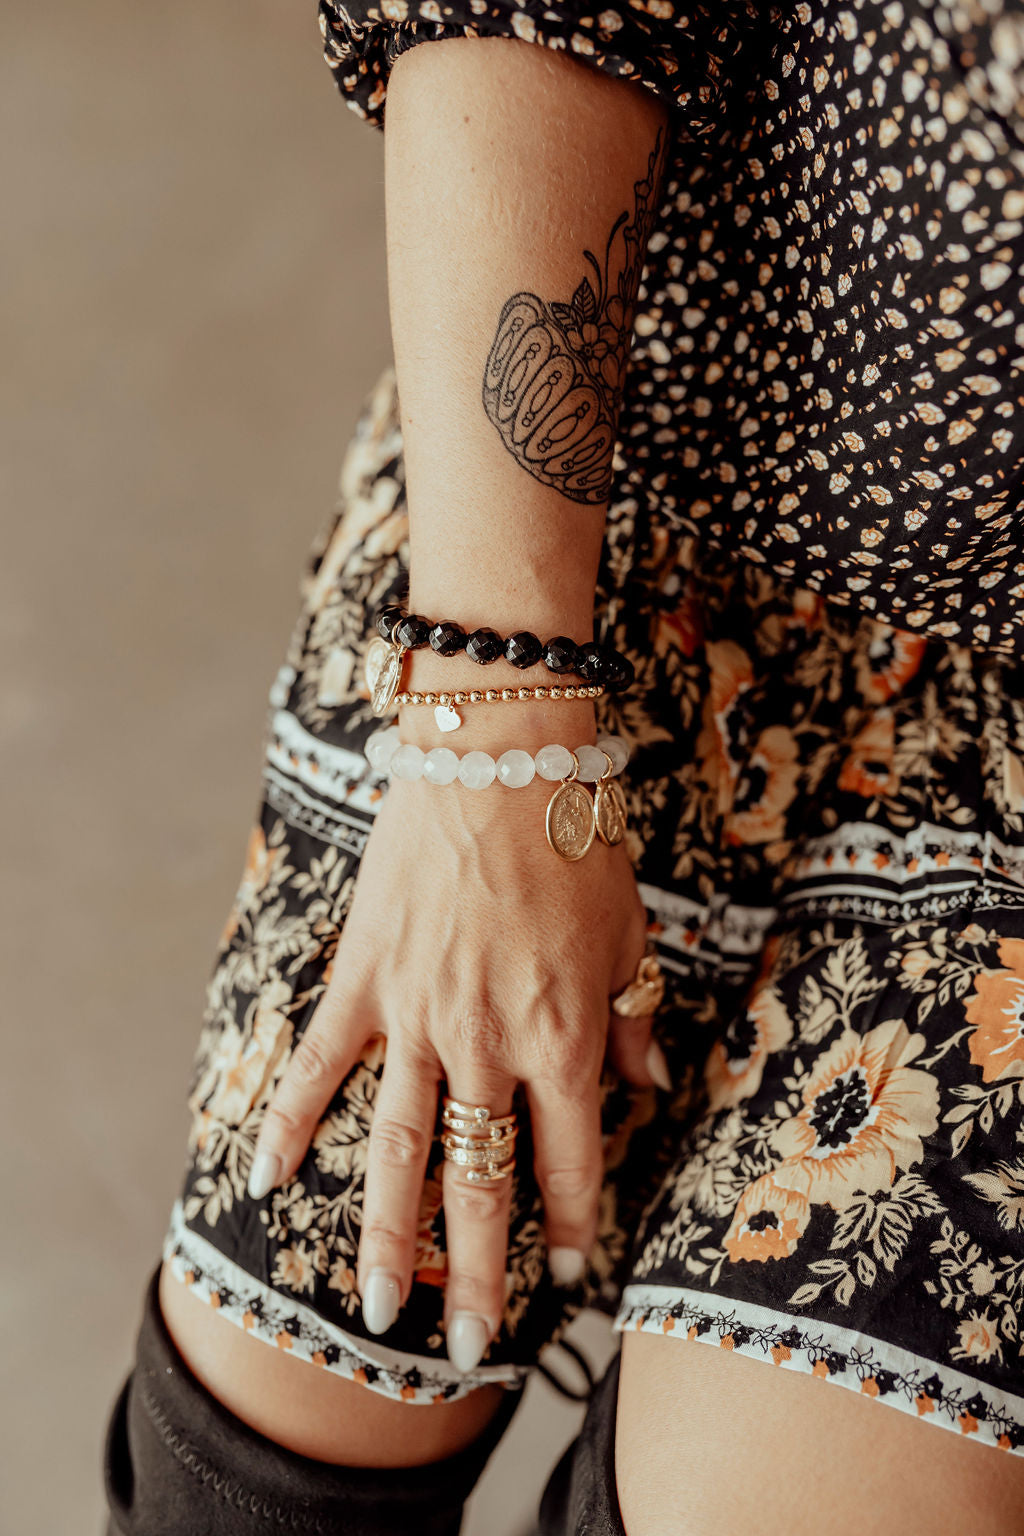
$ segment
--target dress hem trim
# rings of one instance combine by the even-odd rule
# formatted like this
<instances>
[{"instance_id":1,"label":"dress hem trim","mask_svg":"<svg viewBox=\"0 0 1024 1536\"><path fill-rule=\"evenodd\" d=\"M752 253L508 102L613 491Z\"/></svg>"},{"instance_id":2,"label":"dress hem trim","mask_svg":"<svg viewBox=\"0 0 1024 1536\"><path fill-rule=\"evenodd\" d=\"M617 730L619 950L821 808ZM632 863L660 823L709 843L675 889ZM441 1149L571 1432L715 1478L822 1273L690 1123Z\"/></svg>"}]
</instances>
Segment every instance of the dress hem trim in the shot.
<instances>
[{"instance_id":1,"label":"dress hem trim","mask_svg":"<svg viewBox=\"0 0 1024 1536\"><path fill-rule=\"evenodd\" d=\"M291 1355L396 1400L419 1406L456 1400L483 1386L518 1387L529 1368L513 1365L482 1366L467 1374L459 1373L447 1360L414 1355L361 1339L320 1316L314 1310L252 1276L186 1224L180 1199L173 1208L162 1254L177 1279L238 1327L272 1346L287 1350Z\"/></svg>"},{"instance_id":2,"label":"dress hem trim","mask_svg":"<svg viewBox=\"0 0 1024 1536\"><path fill-rule=\"evenodd\" d=\"M672 1286L633 1284L626 1287L614 1326L616 1332L638 1331L698 1340L791 1370L829 1380L979 1442L1024 1455L1024 1399L996 1390L957 1370L872 1337L825 1322L798 1317L751 1303Z\"/></svg>"}]
</instances>

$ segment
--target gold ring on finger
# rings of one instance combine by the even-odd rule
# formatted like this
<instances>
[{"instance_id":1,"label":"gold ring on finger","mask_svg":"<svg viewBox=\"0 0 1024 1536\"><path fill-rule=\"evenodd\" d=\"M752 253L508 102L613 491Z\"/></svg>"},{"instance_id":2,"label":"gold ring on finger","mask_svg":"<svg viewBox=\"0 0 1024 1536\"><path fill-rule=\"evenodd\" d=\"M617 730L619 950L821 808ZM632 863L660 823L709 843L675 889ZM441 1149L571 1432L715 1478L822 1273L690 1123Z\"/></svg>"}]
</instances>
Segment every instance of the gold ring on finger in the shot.
<instances>
[{"instance_id":1,"label":"gold ring on finger","mask_svg":"<svg viewBox=\"0 0 1024 1536\"><path fill-rule=\"evenodd\" d=\"M456 1132L471 1135L478 1141L499 1140L505 1134L514 1134L517 1126L516 1117L512 1115L488 1122L481 1126L479 1122L448 1115L442 1115L442 1122L446 1129Z\"/></svg>"},{"instance_id":2,"label":"gold ring on finger","mask_svg":"<svg viewBox=\"0 0 1024 1536\"><path fill-rule=\"evenodd\" d=\"M498 1148L515 1142L519 1131L513 1127L504 1132L496 1133L489 1137L479 1137L471 1135L466 1135L447 1130L441 1134L442 1144L446 1146L487 1149L492 1148Z\"/></svg>"},{"instance_id":3,"label":"gold ring on finger","mask_svg":"<svg viewBox=\"0 0 1024 1536\"><path fill-rule=\"evenodd\" d=\"M451 1147L442 1139L445 1160L458 1166L474 1168L484 1167L495 1168L501 1167L513 1161L515 1157L514 1147L510 1146L492 1148L488 1147L473 1148L463 1147Z\"/></svg>"},{"instance_id":4,"label":"gold ring on finger","mask_svg":"<svg viewBox=\"0 0 1024 1536\"><path fill-rule=\"evenodd\" d=\"M483 1169L471 1168L466 1171L465 1177L469 1183L487 1183L496 1182L511 1177L514 1171L515 1165L514 1159L508 1163L499 1167L491 1165Z\"/></svg>"},{"instance_id":5,"label":"gold ring on finger","mask_svg":"<svg viewBox=\"0 0 1024 1536\"><path fill-rule=\"evenodd\" d=\"M632 1018L644 1017L655 1013L663 1001L665 992L665 978L656 954L649 948L639 962L634 977L610 999L612 1011L620 1016Z\"/></svg>"},{"instance_id":6,"label":"gold ring on finger","mask_svg":"<svg viewBox=\"0 0 1024 1536\"><path fill-rule=\"evenodd\" d=\"M451 1125L452 1129L466 1129L473 1128L479 1131L488 1131L492 1128L516 1124L515 1113L500 1117L494 1117L488 1106L467 1104L447 1097L443 1099L442 1118L447 1127L453 1121L465 1122L465 1125Z\"/></svg>"}]
</instances>

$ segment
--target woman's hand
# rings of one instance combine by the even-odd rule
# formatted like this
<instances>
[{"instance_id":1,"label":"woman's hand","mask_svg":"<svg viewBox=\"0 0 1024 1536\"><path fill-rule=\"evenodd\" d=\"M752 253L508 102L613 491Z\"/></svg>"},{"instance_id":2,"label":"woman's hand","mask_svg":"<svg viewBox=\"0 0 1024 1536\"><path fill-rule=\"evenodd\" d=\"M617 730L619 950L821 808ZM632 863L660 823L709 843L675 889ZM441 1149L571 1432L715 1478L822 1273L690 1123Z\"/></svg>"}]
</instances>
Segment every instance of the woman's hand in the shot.
<instances>
[{"instance_id":1,"label":"woman's hand","mask_svg":"<svg viewBox=\"0 0 1024 1536\"><path fill-rule=\"evenodd\" d=\"M595 1236L602 1171L598 1084L608 1043L617 1068L637 1085L663 1079L665 1062L650 1037L650 1021L612 1017L609 1043L609 995L630 981L645 945L645 917L625 848L595 844L583 860L569 865L554 855L544 836L544 808L554 786L537 781L525 789L472 791L393 781L370 836L329 984L266 1111L253 1165L249 1191L258 1197L295 1172L331 1099L373 1035L387 1036L387 1055L370 1134L358 1276L367 1327L375 1334L390 1328L412 1285L419 1206L442 1083L451 1097L507 1114L517 1083L525 1084L538 1180L545 1206L550 1269L558 1283L579 1281ZM444 1163L444 1196L449 1262L445 1315L450 1359L463 1371L476 1365L499 1326L503 1306L511 1180L471 1185L460 1167Z\"/></svg>"}]
</instances>

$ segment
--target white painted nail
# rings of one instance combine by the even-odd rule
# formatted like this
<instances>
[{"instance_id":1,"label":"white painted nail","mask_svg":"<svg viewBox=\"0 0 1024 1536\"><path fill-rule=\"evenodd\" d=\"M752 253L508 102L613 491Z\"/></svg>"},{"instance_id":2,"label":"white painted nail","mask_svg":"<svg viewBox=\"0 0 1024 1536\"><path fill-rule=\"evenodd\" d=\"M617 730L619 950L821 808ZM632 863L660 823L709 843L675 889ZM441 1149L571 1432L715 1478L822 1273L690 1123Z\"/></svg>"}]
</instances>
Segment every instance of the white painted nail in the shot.
<instances>
[{"instance_id":1,"label":"white painted nail","mask_svg":"<svg viewBox=\"0 0 1024 1536\"><path fill-rule=\"evenodd\" d=\"M571 1287L577 1285L583 1278L586 1268L586 1256L582 1251L569 1247L556 1246L549 1249L548 1256L548 1266L555 1283L558 1287Z\"/></svg>"},{"instance_id":2,"label":"white painted nail","mask_svg":"<svg viewBox=\"0 0 1024 1536\"><path fill-rule=\"evenodd\" d=\"M278 1155L260 1150L254 1157L247 1186L248 1194L252 1199L262 1199L278 1181L282 1162Z\"/></svg>"},{"instance_id":3,"label":"white painted nail","mask_svg":"<svg viewBox=\"0 0 1024 1536\"><path fill-rule=\"evenodd\" d=\"M370 1273L363 1293L362 1312L364 1322L369 1332L374 1335L381 1335L391 1327L399 1313L401 1302L401 1287L399 1279L394 1273L381 1269L373 1269Z\"/></svg>"},{"instance_id":4,"label":"white painted nail","mask_svg":"<svg viewBox=\"0 0 1024 1536\"><path fill-rule=\"evenodd\" d=\"M645 1059L645 1063L648 1073L656 1085L664 1091L672 1091L673 1084L665 1055L657 1042L652 1039L648 1048Z\"/></svg>"},{"instance_id":5,"label":"white painted nail","mask_svg":"<svg viewBox=\"0 0 1024 1536\"><path fill-rule=\"evenodd\" d=\"M477 1315L465 1312L456 1312L452 1317L447 1329L447 1350L450 1361L461 1373L469 1372L479 1363L490 1341L491 1331L485 1319Z\"/></svg>"}]
</instances>

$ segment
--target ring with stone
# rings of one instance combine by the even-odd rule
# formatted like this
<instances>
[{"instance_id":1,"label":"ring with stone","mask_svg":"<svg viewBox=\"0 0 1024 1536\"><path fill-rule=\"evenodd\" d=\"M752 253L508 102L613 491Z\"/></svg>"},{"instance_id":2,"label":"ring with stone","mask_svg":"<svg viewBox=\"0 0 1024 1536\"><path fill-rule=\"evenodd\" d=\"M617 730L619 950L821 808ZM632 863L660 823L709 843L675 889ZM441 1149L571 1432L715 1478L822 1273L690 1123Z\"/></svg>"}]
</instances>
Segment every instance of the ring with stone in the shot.
<instances>
[{"instance_id":1,"label":"ring with stone","mask_svg":"<svg viewBox=\"0 0 1024 1536\"><path fill-rule=\"evenodd\" d=\"M449 1129L493 1136L495 1132L499 1133L506 1128L515 1126L517 1117L514 1113L495 1118L487 1106L466 1104L445 1096L442 1103L442 1122Z\"/></svg>"},{"instance_id":2,"label":"ring with stone","mask_svg":"<svg viewBox=\"0 0 1024 1536\"><path fill-rule=\"evenodd\" d=\"M510 1142L500 1145L485 1143L478 1147L465 1147L453 1146L447 1136L441 1138L446 1161L460 1166L472 1168L499 1168L509 1163L515 1159L515 1146Z\"/></svg>"}]
</instances>

